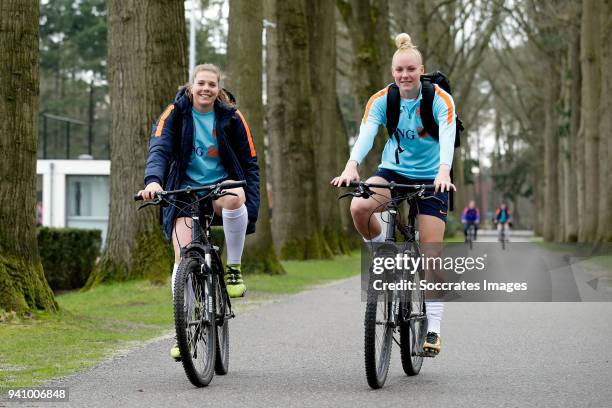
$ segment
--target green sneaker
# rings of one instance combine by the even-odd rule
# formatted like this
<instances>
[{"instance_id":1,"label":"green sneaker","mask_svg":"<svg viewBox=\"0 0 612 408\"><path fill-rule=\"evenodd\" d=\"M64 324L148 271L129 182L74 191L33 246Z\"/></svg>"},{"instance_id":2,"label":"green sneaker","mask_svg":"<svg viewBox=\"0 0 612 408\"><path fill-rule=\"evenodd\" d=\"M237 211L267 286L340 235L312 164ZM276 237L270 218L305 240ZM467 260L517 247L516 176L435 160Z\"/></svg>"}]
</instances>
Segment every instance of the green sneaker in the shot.
<instances>
[{"instance_id":1,"label":"green sneaker","mask_svg":"<svg viewBox=\"0 0 612 408\"><path fill-rule=\"evenodd\" d=\"M177 343L175 341L175 343L171 349L170 351L170 355L176 362L181 361L181 356L179 348Z\"/></svg>"},{"instance_id":2,"label":"green sneaker","mask_svg":"<svg viewBox=\"0 0 612 408\"><path fill-rule=\"evenodd\" d=\"M243 297L246 291L246 287L243 281L239 265L228 265L225 274L225 279L227 291L230 298L234 298Z\"/></svg>"}]
</instances>

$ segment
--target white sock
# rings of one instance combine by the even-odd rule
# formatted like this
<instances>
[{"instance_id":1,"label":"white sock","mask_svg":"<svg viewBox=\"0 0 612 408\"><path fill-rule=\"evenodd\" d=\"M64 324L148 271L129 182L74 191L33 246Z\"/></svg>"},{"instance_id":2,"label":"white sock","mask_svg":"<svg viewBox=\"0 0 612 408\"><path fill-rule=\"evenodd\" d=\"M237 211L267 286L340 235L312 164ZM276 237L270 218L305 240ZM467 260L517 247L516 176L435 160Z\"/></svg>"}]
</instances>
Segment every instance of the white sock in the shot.
<instances>
[{"instance_id":1,"label":"white sock","mask_svg":"<svg viewBox=\"0 0 612 408\"><path fill-rule=\"evenodd\" d=\"M379 235L369 240L364 238L364 242L369 243L375 243L384 242L386 238L384 231L382 231Z\"/></svg>"},{"instance_id":2,"label":"white sock","mask_svg":"<svg viewBox=\"0 0 612 408\"><path fill-rule=\"evenodd\" d=\"M227 248L227 265L239 265L241 262L241 258L244 246L248 221L248 213L245 204L234 210L222 209L223 226Z\"/></svg>"},{"instance_id":3,"label":"white sock","mask_svg":"<svg viewBox=\"0 0 612 408\"><path fill-rule=\"evenodd\" d=\"M426 301L426 312L428 324L427 332L434 332L440 335L440 326L444 308L444 303L440 301Z\"/></svg>"},{"instance_id":4,"label":"white sock","mask_svg":"<svg viewBox=\"0 0 612 408\"><path fill-rule=\"evenodd\" d=\"M173 297L174 295L174 290L176 275L179 264L175 263L174 262L173 268L171 281L172 295Z\"/></svg>"}]
</instances>

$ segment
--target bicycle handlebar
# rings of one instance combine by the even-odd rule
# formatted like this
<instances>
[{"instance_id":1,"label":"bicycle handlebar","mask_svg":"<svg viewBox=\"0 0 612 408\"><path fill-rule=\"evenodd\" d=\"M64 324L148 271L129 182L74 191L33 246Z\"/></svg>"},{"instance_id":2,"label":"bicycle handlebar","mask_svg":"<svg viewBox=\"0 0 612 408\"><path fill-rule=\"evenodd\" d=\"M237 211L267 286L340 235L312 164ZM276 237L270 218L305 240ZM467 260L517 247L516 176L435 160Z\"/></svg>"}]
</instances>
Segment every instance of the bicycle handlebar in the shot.
<instances>
[{"instance_id":1,"label":"bicycle handlebar","mask_svg":"<svg viewBox=\"0 0 612 408\"><path fill-rule=\"evenodd\" d=\"M156 192L156 196L162 196L175 195L184 193L187 194L200 192L205 191L212 191L216 189L223 190L236 188L241 187L246 187L246 181L239 181L235 182L223 182L211 185L204 186L198 187L188 187L184 189L166 191L162 191ZM143 197L136 193L133 197L134 201L142 201Z\"/></svg>"},{"instance_id":2,"label":"bicycle handlebar","mask_svg":"<svg viewBox=\"0 0 612 408\"><path fill-rule=\"evenodd\" d=\"M435 190L435 184L401 184L393 182L393 181L387 184L381 183L371 183L360 181L351 181L348 187L355 187L353 188L362 187L386 188L390 190L397 189L403 189L422 190L420 189L429 190Z\"/></svg>"}]
</instances>

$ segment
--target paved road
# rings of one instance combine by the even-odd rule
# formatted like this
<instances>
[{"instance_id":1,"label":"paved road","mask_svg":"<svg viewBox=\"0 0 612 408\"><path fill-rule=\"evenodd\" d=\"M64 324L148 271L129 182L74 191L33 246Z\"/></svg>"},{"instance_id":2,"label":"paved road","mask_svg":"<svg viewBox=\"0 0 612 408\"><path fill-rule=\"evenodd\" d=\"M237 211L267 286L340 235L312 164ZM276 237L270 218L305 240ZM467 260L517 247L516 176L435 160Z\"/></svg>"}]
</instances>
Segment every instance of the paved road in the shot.
<instances>
[{"instance_id":1,"label":"paved road","mask_svg":"<svg viewBox=\"0 0 612 408\"><path fill-rule=\"evenodd\" d=\"M163 339L59 383L70 388L70 402L56 405L61 407L352 407L422 406L427 407L524 407L528 406L609 407L612 400L612 303L447 303L442 331L443 351L437 358L427 360L419 376L413 377L402 375L398 349L394 348L391 367L386 387L374 392L366 384L363 366L362 323L364 304L360 302L358 277L322 288L283 299L241 314L232 322L230 372L227 376L214 378L210 386L202 389L195 388L187 381L181 365L170 360L167 355L172 339Z\"/></svg>"}]
</instances>

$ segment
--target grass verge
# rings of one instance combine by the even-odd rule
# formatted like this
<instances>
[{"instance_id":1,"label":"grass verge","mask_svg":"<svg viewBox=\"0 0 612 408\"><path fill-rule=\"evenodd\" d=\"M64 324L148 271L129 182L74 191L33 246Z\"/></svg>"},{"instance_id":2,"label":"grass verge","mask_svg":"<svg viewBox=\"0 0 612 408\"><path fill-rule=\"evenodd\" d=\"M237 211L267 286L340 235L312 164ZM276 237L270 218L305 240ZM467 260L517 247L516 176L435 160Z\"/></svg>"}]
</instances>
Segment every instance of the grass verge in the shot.
<instances>
[{"instance_id":1,"label":"grass verge","mask_svg":"<svg viewBox=\"0 0 612 408\"><path fill-rule=\"evenodd\" d=\"M173 323L171 296L169 285L153 285L146 281L106 284L86 292L74 292L56 296L61 311L55 314L37 313L30 319L17 319L8 315L0 316L0 395L9 388L35 386L49 379L69 375L92 366L110 356L171 331ZM358 251L351 255L323 261L292 261L283 263L288 274L282 276L250 275L245 278L249 291L247 298L235 303L239 312L277 295L292 294L335 280L349 277L360 273L360 257Z\"/></svg>"}]
</instances>

